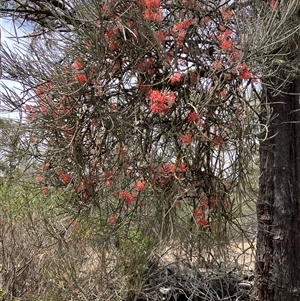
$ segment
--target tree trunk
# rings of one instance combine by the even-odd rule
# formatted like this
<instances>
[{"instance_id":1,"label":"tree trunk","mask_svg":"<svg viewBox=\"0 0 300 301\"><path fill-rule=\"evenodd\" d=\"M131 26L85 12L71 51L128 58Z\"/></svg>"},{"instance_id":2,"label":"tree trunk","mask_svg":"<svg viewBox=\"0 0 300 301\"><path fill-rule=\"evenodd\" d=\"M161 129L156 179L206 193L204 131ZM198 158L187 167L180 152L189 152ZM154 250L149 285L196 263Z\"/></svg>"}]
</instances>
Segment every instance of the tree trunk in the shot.
<instances>
[{"instance_id":1,"label":"tree trunk","mask_svg":"<svg viewBox=\"0 0 300 301\"><path fill-rule=\"evenodd\" d=\"M266 88L263 94L263 108L271 107L274 118L269 126L267 138L261 142L260 153L260 166L261 170L259 198L257 204L258 228L256 263L256 287L253 300L266 301L300 301L300 195L299 190L300 182L300 126L299 122L300 118L299 106L300 78L287 84L280 95L272 96Z\"/></svg>"}]
</instances>

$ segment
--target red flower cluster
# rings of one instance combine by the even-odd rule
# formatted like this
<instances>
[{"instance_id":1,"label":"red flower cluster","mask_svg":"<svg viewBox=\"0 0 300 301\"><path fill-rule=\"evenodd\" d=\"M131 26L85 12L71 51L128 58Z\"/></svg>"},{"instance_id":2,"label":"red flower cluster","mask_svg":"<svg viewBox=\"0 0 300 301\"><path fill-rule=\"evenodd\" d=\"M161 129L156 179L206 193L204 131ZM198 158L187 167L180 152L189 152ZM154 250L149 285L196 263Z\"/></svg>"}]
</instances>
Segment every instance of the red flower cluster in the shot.
<instances>
[{"instance_id":1,"label":"red flower cluster","mask_svg":"<svg viewBox=\"0 0 300 301\"><path fill-rule=\"evenodd\" d=\"M86 83L87 79L86 75L82 73L80 73L76 75L75 78L81 85L84 85Z\"/></svg>"},{"instance_id":2,"label":"red flower cluster","mask_svg":"<svg viewBox=\"0 0 300 301\"><path fill-rule=\"evenodd\" d=\"M208 225L208 221L206 219L202 218L203 219L196 219L196 224L202 227L204 227Z\"/></svg>"},{"instance_id":3,"label":"red flower cluster","mask_svg":"<svg viewBox=\"0 0 300 301\"><path fill-rule=\"evenodd\" d=\"M75 73L74 79L82 85L84 85L86 83L87 79L86 75L81 71L79 71L82 67L82 63L80 61L76 60L75 60L71 66L73 68L76 70Z\"/></svg>"},{"instance_id":4,"label":"red flower cluster","mask_svg":"<svg viewBox=\"0 0 300 301\"><path fill-rule=\"evenodd\" d=\"M160 8L161 2L160 4L160 0L142 0L142 4L145 8L144 13L144 18L150 21L155 21L153 22L161 23L162 21L162 12Z\"/></svg>"},{"instance_id":5,"label":"red flower cluster","mask_svg":"<svg viewBox=\"0 0 300 301\"><path fill-rule=\"evenodd\" d=\"M167 174L171 174L175 172L186 172L187 170L187 165L184 163L180 163L176 165L172 163L171 163L160 166L159 171L159 172L166 175Z\"/></svg>"},{"instance_id":6,"label":"red flower cluster","mask_svg":"<svg viewBox=\"0 0 300 301\"><path fill-rule=\"evenodd\" d=\"M174 75L173 73L169 79L170 84L173 84L181 82L183 78L183 74L179 72L175 72Z\"/></svg>"},{"instance_id":7,"label":"red flower cluster","mask_svg":"<svg viewBox=\"0 0 300 301\"><path fill-rule=\"evenodd\" d=\"M169 179L174 178L174 177L178 179L181 177L182 173L187 172L188 168L186 164L186 163L181 162L183 163L178 163L176 166L174 163L170 163L163 165L160 166L155 174L153 174L153 178L155 182L156 183L162 186L166 184L167 183Z\"/></svg>"},{"instance_id":8,"label":"red flower cluster","mask_svg":"<svg viewBox=\"0 0 300 301\"><path fill-rule=\"evenodd\" d=\"M49 192L47 187L46 186L42 186L40 189L43 194L47 194Z\"/></svg>"},{"instance_id":9,"label":"red flower cluster","mask_svg":"<svg viewBox=\"0 0 300 301\"><path fill-rule=\"evenodd\" d=\"M117 217L116 216L112 216L108 218L107 221L107 225L111 225L115 223L117 221Z\"/></svg>"},{"instance_id":10,"label":"red flower cluster","mask_svg":"<svg viewBox=\"0 0 300 301\"><path fill-rule=\"evenodd\" d=\"M57 170L57 175L59 179L60 179L63 184L65 184L69 183L70 179L71 179L71 175L68 173L63 173L63 172L59 170L58 172Z\"/></svg>"},{"instance_id":11,"label":"red flower cluster","mask_svg":"<svg viewBox=\"0 0 300 301\"><path fill-rule=\"evenodd\" d=\"M238 69L239 77L244 80L246 80L252 78L253 74L252 73L248 68L246 64L247 63L241 63L240 65L239 63Z\"/></svg>"},{"instance_id":12,"label":"red flower cluster","mask_svg":"<svg viewBox=\"0 0 300 301\"><path fill-rule=\"evenodd\" d=\"M179 163L176 167L176 171L179 172L186 172L187 170L188 169L186 164L184 163Z\"/></svg>"},{"instance_id":13,"label":"red flower cluster","mask_svg":"<svg viewBox=\"0 0 300 301\"><path fill-rule=\"evenodd\" d=\"M149 9L146 9L144 13L144 18L148 20L153 21L157 23L161 23L162 21L162 12L160 10L156 11L153 11Z\"/></svg>"},{"instance_id":14,"label":"red flower cluster","mask_svg":"<svg viewBox=\"0 0 300 301\"><path fill-rule=\"evenodd\" d=\"M160 7L160 0L143 0L143 3L147 8L152 9L156 9Z\"/></svg>"},{"instance_id":15,"label":"red flower cluster","mask_svg":"<svg viewBox=\"0 0 300 301\"><path fill-rule=\"evenodd\" d=\"M113 173L111 171L107 171L103 173L103 177L105 178L105 187L110 187L112 184L113 177Z\"/></svg>"},{"instance_id":16,"label":"red flower cluster","mask_svg":"<svg viewBox=\"0 0 300 301\"><path fill-rule=\"evenodd\" d=\"M193 138L191 133L184 133L186 134L182 134L181 138L181 142L184 144L190 144L192 142L192 138Z\"/></svg>"},{"instance_id":17,"label":"red flower cluster","mask_svg":"<svg viewBox=\"0 0 300 301\"><path fill-rule=\"evenodd\" d=\"M192 112L190 112L188 116L188 122L189 122L191 123L196 121L200 119L198 118L200 118L198 113L194 111Z\"/></svg>"},{"instance_id":18,"label":"red flower cluster","mask_svg":"<svg viewBox=\"0 0 300 301\"><path fill-rule=\"evenodd\" d=\"M44 177L42 175L38 175L36 179L38 183L39 182L40 183L44 181Z\"/></svg>"},{"instance_id":19,"label":"red flower cluster","mask_svg":"<svg viewBox=\"0 0 300 301\"><path fill-rule=\"evenodd\" d=\"M202 227L206 226L207 224L208 226L208 222L204 217L204 213L203 211L199 209L195 209L193 213L195 221L196 224Z\"/></svg>"},{"instance_id":20,"label":"red flower cluster","mask_svg":"<svg viewBox=\"0 0 300 301\"><path fill-rule=\"evenodd\" d=\"M231 51L235 48L233 42L231 38L232 32L230 29L226 29L226 30L217 36L217 38L220 43L220 48L226 51Z\"/></svg>"},{"instance_id":21,"label":"red flower cluster","mask_svg":"<svg viewBox=\"0 0 300 301\"><path fill-rule=\"evenodd\" d=\"M153 70L152 68L154 61L154 60L150 58L147 58L143 60L138 63L136 68L137 68L138 71L144 73L148 73L149 75L149 70Z\"/></svg>"},{"instance_id":22,"label":"red flower cluster","mask_svg":"<svg viewBox=\"0 0 300 301\"><path fill-rule=\"evenodd\" d=\"M109 28L109 30L108 28L105 34L105 35L107 39L107 40L113 38L116 34L116 28Z\"/></svg>"},{"instance_id":23,"label":"red flower cluster","mask_svg":"<svg viewBox=\"0 0 300 301\"><path fill-rule=\"evenodd\" d=\"M41 84L36 87L35 90L36 95L41 99L45 101L47 100L47 101L51 100L47 97L47 93L53 88L54 84L51 82L47 82L42 84Z\"/></svg>"},{"instance_id":24,"label":"red flower cluster","mask_svg":"<svg viewBox=\"0 0 300 301\"><path fill-rule=\"evenodd\" d=\"M227 97L227 93L224 89L222 90L221 90L219 94L222 99L226 99Z\"/></svg>"},{"instance_id":25,"label":"red flower cluster","mask_svg":"<svg viewBox=\"0 0 300 301\"><path fill-rule=\"evenodd\" d=\"M270 0L269 2L270 8L272 12L275 12L278 6L278 0Z\"/></svg>"},{"instance_id":26,"label":"red flower cluster","mask_svg":"<svg viewBox=\"0 0 300 301\"><path fill-rule=\"evenodd\" d=\"M121 190L119 194L119 198L121 201L125 201L127 205L131 205L134 201L136 199L137 195L129 192L130 191L125 190Z\"/></svg>"},{"instance_id":27,"label":"red flower cluster","mask_svg":"<svg viewBox=\"0 0 300 301\"><path fill-rule=\"evenodd\" d=\"M233 46L233 44L232 40L228 39L227 40L223 40L220 45L220 48L224 50L228 51L232 50Z\"/></svg>"},{"instance_id":28,"label":"red flower cluster","mask_svg":"<svg viewBox=\"0 0 300 301\"><path fill-rule=\"evenodd\" d=\"M167 36L168 35L164 32L160 31L156 31L155 33L154 31L154 35L156 39L162 42L164 42Z\"/></svg>"},{"instance_id":29,"label":"red flower cluster","mask_svg":"<svg viewBox=\"0 0 300 301\"><path fill-rule=\"evenodd\" d=\"M146 188L147 182L143 179L141 179L137 181L135 185L135 190L139 191L139 192L143 190L144 190L145 186Z\"/></svg>"},{"instance_id":30,"label":"red flower cluster","mask_svg":"<svg viewBox=\"0 0 300 301\"><path fill-rule=\"evenodd\" d=\"M223 20L228 21L232 18L233 12L226 7L222 7L221 12L221 14L223 18Z\"/></svg>"},{"instance_id":31,"label":"red flower cluster","mask_svg":"<svg viewBox=\"0 0 300 301\"><path fill-rule=\"evenodd\" d=\"M176 96L174 92L170 91L169 91L150 90L148 94L148 98L149 98L151 104L150 106L150 110L154 113L162 114L163 113L167 111L173 105L176 100Z\"/></svg>"},{"instance_id":32,"label":"red flower cluster","mask_svg":"<svg viewBox=\"0 0 300 301\"><path fill-rule=\"evenodd\" d=\"M79 193L85 190L90 190L92 187L95 181L89 178L84 179L82 182L81 182L77 188L77 193Z\"/></svg>"},{"instance_id":33,"label":"red flower cluster","mask_svg":"<svg viewBox=\"0 0 300 301\"><path fill-rule=\"evenodd\" d=\"M181 22L177 23L172 27L171 31L173 34L175 36L177 45L181 45L186 35L186 31L187 29L193 22L192 20L186 19L188 20L184 20Z\"/></svg>"},{"instance_id":34,"label":"red flower cluster","mask_svg":"<svg viewBox=\"0 0 300 301\"><path fill-rule=\"evenodd\" d=\"M72 65L73 68L77 69L81 69L82 67L82 63L77 60L75 60Z\"/></svg>"},{"instance_id":35,"label":"red flower cluster","mask_svg":"<svg viewBox=\"0 0 300 301\"><path fill-rule=\"evenodd\" d=\"M183 22L176 23L173 27L171 31L174 32L181 32L179 31L185 30L193 23L192 20L187 19L185 20L181 21Z\"/></svg>"},{"instance_id":36,"label":"red flower cluster","mask_svg":"<svg viewBox=\"0 0 300 301\"><path fill-rule=\"evenodd\" d=\"M159 171L163 173L174 173L175 169L175 165L172 163L168 164L167 164L160 167Z\"/></svg>"}]
</instances>

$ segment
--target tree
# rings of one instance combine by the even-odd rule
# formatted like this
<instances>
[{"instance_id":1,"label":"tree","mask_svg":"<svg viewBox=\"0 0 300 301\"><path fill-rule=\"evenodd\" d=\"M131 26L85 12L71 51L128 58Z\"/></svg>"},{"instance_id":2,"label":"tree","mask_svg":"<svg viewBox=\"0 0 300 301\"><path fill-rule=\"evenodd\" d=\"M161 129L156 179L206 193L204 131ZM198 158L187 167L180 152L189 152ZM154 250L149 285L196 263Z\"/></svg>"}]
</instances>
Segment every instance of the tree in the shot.
<instances>
[{"instance_id":1,"label":"tree","mask_svg":"<svg viewBox=\"0 0 300 301\"><path fill-rule=\"evenodd\" d=\"M270 1L272 14L265 17L262 23L261 37L253 36L258 41L262 41L263 45L257 45L257 59L263 67L261 71L262 88L260 121L268 128L265 136L261 137L260 150L260 169L261 173L259 185L260 189L257 204L258 227L256 269L256 286L253 300L299 300L299 272L297 263L299 259L298 247L300 238L297 229L299 209L297 204L299 199L298 167L299 137L299 54L297 50L299 37L299 3L295 1ZM257 15L261 15L260 7L254 9Z\"/></svg>"},{"instance_id":2,"label":"tree","mask_svg":"<svg viewBox=\"0 0 300 301\"><path fill-rule=\"evenodd\" d=\"M261 143L261 163L260 196L257 206L257 213L259 222L257 252L257 266L258 300L299 300L299 278L298 257L299 235L297 229L299 209L298 203L299 195L298 169L299 161L299 115L299 79L286 83L284 88L278 96L264 95L265 101L272 106L274 118L269 128L268 138Z\"/></svg>"},{"instance_id":3,"label":"tree","mask_svg":"<svg viewBox=\"0 0 300 301\"><path fill-rule=\"evenodd\" d=\"M98 1L74 1L71 5L62 1L26 1L26 5L18 1L2 1L8 5L2 8L2 13L31 22L36 26L29 42L23 42L27 52L13 52L3 48L3 75L24 85L25 96L14 95L14 104L26 113L31 129L31 140L35 155L41 162L40 173L37 178L44 193L59 189L66 192L65 206L81 213L98 209L100 228L114 230L97 230L106 238L113 233L122 240L122 235L134 232L133 238L149 236L150 249L136 266L132 264L127 250L121 255L127 275L144 268L143 264L161 241L185 241L193 251L199 236L210 236L213 244L225 231L228 221L234 214L235 206L234 189L246 181L248 165L257 147L256 138L259 134L258 124L264 124L263 131L268 127L271 114L258 113L257 98L251 96L250 89L259 95L259 76L263 74L263 84L270 82L269 70L276 75L276 66L290 55L282 46L290 37L294 38L295 26L285 31L289 36L279 37L281 22L292 23L297 7L286 9L276 2L236 1L230 7L222 1L104 1L99 5ZM277 131L285 128L271 123L268 139L263 140L262 149L278 139ZM258 268L265 234L259 227ZM256 17L259 24L267 24L264 32L252 25ZM255 36L244 36L249 30L247 22L251 22ZM262 167L266 156L272 156L262 150ZM263 176L262 176L260 192L264 195ZM260 200L258 206L259 219L262 219ZM274 105L274 112L280 112L280 105ZM262 103L267 109L270 101ZM280 216L280 211L271 211ZM286 1L290 5L296 1Z\"/></svg>"}]
</instances>

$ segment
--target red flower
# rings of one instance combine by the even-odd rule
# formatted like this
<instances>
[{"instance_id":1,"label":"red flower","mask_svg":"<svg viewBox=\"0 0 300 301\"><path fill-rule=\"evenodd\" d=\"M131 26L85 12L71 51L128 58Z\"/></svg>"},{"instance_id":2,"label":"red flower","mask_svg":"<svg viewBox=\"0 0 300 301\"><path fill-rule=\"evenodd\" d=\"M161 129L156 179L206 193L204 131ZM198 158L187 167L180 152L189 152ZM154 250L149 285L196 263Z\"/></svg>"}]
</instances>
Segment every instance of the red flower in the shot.
<instances>
[{"instance_id":1,"label":"red flower","mask_svg":"<svg viewBox=\"0 0 300 301\"><path fill-rule=\"evenodd\" d=\"M114 41L109 41L108 43L108 47L109 53L111 53L117 50L119 47L118 43Z\"/></svg>"},{"instance_id":2,"label":"red flower","mask_svg":"<svg viewBox=\"0 0 300 301\"><path fill-rule=\"evenodd\" d=\"M70 180L71 179L71 175L67 173L57 172L57 174L59 178L62 182L63 184L67 184Z\"/></svg>"},{"instance_id":3,"label":"red flower","mask_svg":"<svg viewBox=\"0 0 300 301\"><path fill-rule=\"evenodd\" d=\"M118 106L118 104L116 103L112 103L111 105L110 103L110 107L112 110L116 110Z\"/></svg>"},{"instance_id":4,"label":"red flower","mask_svg":"<svg viewBox=\"0 0 300 301\"><path fill-rule=\"evenodd\" d=\"M163 113L168 110L172 106L176 99L176 96L174 92L170 91L162 91L162 92L158 90L150 90L148 96L149 99L151 104L150 109L153 113L159 113L159 114Z\"/></svg>"},{"instance_id":5,"label":"red flower","mask_svg":"<svg viewBox=\"0 0 300 301\"><path fill-rule=\"evenodd\" d=\"M156 39L162 42L164 42L167 36L168 35L164 32L162 32L156 31L158 32L154 32L154 35Z\"/></svg>"},{"instance_id":6,"label":"red flower","mask_svg":"<svg viewBox=\"0 0 300 301\"><path fill-rule=\"evenodd\" d=\"M194 111L192 112L190 112L188 116L188 122L193 123L191 122L197 121L200 117L198 113Z\"/></svg>"},{"instance_id":7,"label":"red flower","mask_svg":"<svg viewBox=\"0 0 300 301\"><path fill-rule=\"evenodd\" d=\"M166 107L165 106L158 103L155 103L150 106L150 110L154 113L162 114L163 113L166 111Z\"/></svg>"},{"instance_id":8,"label":"red flower","mask_svg":"<svg viewBox=\"0 0 300 301\"><path fill-rule=\"evenodd\" d=\"M208 205L208 200L209 200L207 196L204 196L203 198L199 200L199 204L203 211L204 210L205 210Z\"/></svg>"},{"instance_id":9,"label":"red flower","mask_svg":"<svg viewBox=\"0 0 300 301\"><path fill-rule=\"evenodd\" d=\"M52 87L53 89L53 85L54 86L52 82L47 82L42 84L41 84L36 87L35 90L36 94L39 98L43 98L45 95L45 93L49 92Z\"/></svg>"},{"instance_id":10,"label":"red flower","mask_svg":"<svg viewBox=\"0 0 300 301\"><path fill-rule=\"evenodd\" d=\"M184 40L186 35L186 31L182 30L183 31L179 31L177 35L176 42L177 45L180 46Z\"/></svg>"},{"instance_id":11,"label":"red flower","mask_svg":"<svg viewBox=\"0 0 300 301\"><path fill-rule=\"evenodd\" d=\"M115 223L117 221L117 217L116 216L112 216L108 218L107 221L107 225L111 225Z\"/></svg>"},{"instance_id":12,"label":"red flower","mask_svg":"<svg viewBox=\"0 0 300 301\"><path fill-rule=\"evenodd\" d=\"M44 171L49 168L49 163L45 163L41 165L40 169L43 171Z\"/></svg>"},{"instance_id":13,"label":"red flower","mask_svg":"<svg viewBox=\"0 0 300 301\"><path fill-rule=\"evenodd\" d=\"M156 11L152 11L151 9L146 9L144 12L144 18L147 20L157 22L157 23L161 23L162 21L162 12L160 10Z\"/></svg>"},{"instance_id":14,"label":"red flower","mask_svg":"<svg viewBox=\"0 0 300 301\"><path fill-rule=\"evenodd\" d=\"M185 144L190 144L192 141L192 134L188 133L184 133L186 134L182 134L181 139L182 143Z\"/></svg>"},{"instance_id":15,"label":"red flower","mask_svg":"<svg viewBox=\"0 0 300 301\"><path fill-rule=\"evenodd\" d=\"M127 198L128 194L129 196L130 194L131 193L126 190L122 190L121 192L120 190L119 197L121 199Z\"/></svg>"},{"instance_id":16,"label":"red flower","mask_svg":"<svg viewBox=\"0 0 300 301\"><path fill-rule=\"evenodd\" d=\"M246 64L246 63L242 62L244 63L241 63L238 67L238 69L239 77L244 80L250 79L252 77L252 73L248 68Z\"/></svg>"},{"instance_id":17,"label":"red flower","mask_svg":"<svg viewBox=\"0 0 300 301\"><path fill-rule=\"evenodd\" d=\"M200 226L203 227L207 225L208 223L208 222L204 217L204 212L200 209L194 209L193 214L195 219L195 223Z\"/></svg>"},{"instance_id":18,"label":"red flower","mask_svg":"<svg viewBox=\"0 0 300 301\"><path fill-rule=\"evenodd\" d=\"M41 191L43 194L47 194L48 192L48 188L46 186L42 186L44 187L41 187Z\"/></svg>"},{"instance_id":19,"label":"red flower","mask_svg":"<svg viewBox=\"0 0 300 301\"><path fill-rule=\"evenodd\" d=\"M110 28L106 31L106 35L108 38L112 38L116 33L116 29L114 28Z\"/></svg>"},{"instance_id":20,"label":"red flower","mask_svg":"<svg viewBox=\"0 0 300 301\"><path fill-rule=\"evenodd\" d=\"M145 72L149 70L149 67L150 69L153 65L153 61L154 63L153 59L147 58L141 61L137 64L137 70L140 72Z\"/></svg>"},{"instance_id":21,"label":"red flower","mask_svg":"<svg viewBox=\"0 0 300 301\"><path fill-rule=\"evenodd\" d=\"M175 165L172 163L168 164L167 164L163 166L161 166L159 170L161 171L159 172L166 173L174 173L175 169Z\"/></svg>"},{"instance_id":22,"label":"red flower","mask_svg":"<svg viewBox=\"0 0 300 301\"><path fill-rule=\"evenodd\" d=\"M132 204L136 198L138 196L135 194L133 194L126 190L121 190L119 194L119 198L121 201L125 201L127 204L128 205Z\"/></svg>"},{"instance_id":23,"label":"red flower","mask_svg":"<svg viewBox=\"0 0 300 301\"><path fill-rule=\"evenodd\" d=\"M135 186L135 190L140 191L144 190L145 186L146 188L147 183L144 179L140 179L140 180L136 182Z\"/></svg>"},{"instance_id":24,"label":"red flower","mask_svg":"<svg viewBox=\"0 0 300 301\"><path fill-rule=\"evenodd\" d=\"M201 23L206 26L211 22L211 18L208 16L206 16L202 18Z\"/></svg>"},{"instance_id":25,"label":"red flower","mask_svg":"<svg viewBox=\"0 0 300 301\"><path fill-rule=\"evenodd\" d=\"M44 178L42 175L38 175L36 179L38 183L39 181L39 183L43 182Z\"/></svg>"},{"instance_id":26,"label":"red flower","mask_svg":"<svg viewBox=\"0 0 300 301\"><path fill-rule=\"evenodd\" d=\"M201 218L203 215L203 211L199 209L194 209L193 214L195 218Z\"/></svg>"},{"instance_id":27,"label":"red flower","mask_svg":"<svg viewBox=\"0 0 300 301\"><path fill-rule=\"evenodd\" d=\"M278 6L278 0L270 0L269 2L270 8L272 12L275 12Z\"/></svg>"},{"instance_id":28,"label":"red flower","mask_svg":"<svg viewBox=\"0 0 300 301\"><path fill-rule=\"evenodd\" d=\"M231 40L225 40L220 44L220 48L227 51L231 50L233 48L233 44Z\"/></svg>"},{"instance_id":29,"label":"red flower","mask_svg":"<svg viewBox=\"0 0 300 301\"><path fill-rule=\"evenodd\" d=\"M47 111L47 110L46 106L42 105L40 107L40 111L45 114Z\"/></svg>"},{"instance_id":30,"label":"red flower","mask_svg":"<svg viewBox=\"0 0 300 301\"><path fill-rule=\"evenodd\" d=\"M179 72L175 72L169 79L169 82L172 84L176 83L181 82L183 78L183 74Z\"/></svg>"},{"instance_id":31,"label":"red flower","mask_svg":"<svg viewBox=\"0 0 300 301\"><path fill-rule=\"evenodd\" d=\"M25 104L24 107L25 111L31 111L31 106L27 104Z\"/></svg>"},{"instance_id":32,"label":"red flower","mask_svg":"<svg viewBox=\"0 0 300 301\"><path fill-rule=\"evenodd\" d=\"M181 163L177 165L176 170L178 172L186 172L187 171L187 167L185 163Z\"/></svg>"},{"instance_id":33,"label":"red flower","mask_svg":"<svg viewBox=\"0 0 300 301\"><path fill-rule=\"evenodd\" d=\"M172 32L178 32L182 31L186 29L193 23L192 20L187 19L183 21L175 24L172 29Z\"/></svg>"},{"instance_id":34,"label":"red flower","mask_svg":"<svg viewBox=\"0 0 300 301\"><path fill-rule=\"evenodd\" d=\"M206 219L200 218L202 219L196 219L196 224L202 227L206 226L207 224L208 226L208 221Z\"/></svg>"},{"instance_id":35,"label":"red flower","mask_svg":"<svg viewBox=\"0 0 300 301\"><path fill-rule=\"evenodd\" d=\"M82 73L80 73L75 76L77 77L75 77L78 82L82 85L84 85L86 83L87 79L86 75Z\"/></svg>"},{"instance_id":36,"label":"red flower","mask_svg":"<svg viewBox=\"0 0 300 301\"><path fill-rule=\"evenodd\" d=\"M107 171L103 173L104 178L108 180L111 179L112 179L113 175L114 174L110 171Z\"/></svg>"},{"instance_id":37,"label":"red flower","mask_svg":"<svg viewBox=\"0 0 300 301\"><path fill-rule=\"evenodd\" d=\"M219 35L218 34L216 38L217 38L220 43L221 41L221 43L230 39L232 34L232 30L228 29L226 29L223 31Z\"/></svg>"},{"instance_id":38,"label":"red flower","mask_svg":"<svg viewBox=\"0 0 300 301\"><path fill-rule=\"evenodd\" d=\"M89 190L91 189L94 182L92 179L86 178L88 179L85 179L81 182L77 188L77 193L79 193L85 190L91 191Z\"/></svg>"},{"instance_id":39,"label":"red flower","mask_svg":"<svg viewBox=\"0 0 300 301\"><path fill-rule=\"evenodd\" d=\"M160 7L160 0L143 0L144 3L143 4L148 8L156 9Z\"/></svg>"},{"instance_id":40,"label":"red flower","mask_svg":"<svg viewBox=\"0 0 300 301\"><path fill-rule=\"evenodd\" d=\"M195 0L184 0L183 3L186 7L187 6L194 7L195 5Z\"/></svg>"},{"instance_id":41,"label":"red flower","mask_svg":"<svg viewBox=\"0 0 300 301\"><path fill-rule=\"evenodd\" d=\"M212 208L213 207L216 205L217 201L217 197L215 196L210 196L209 200L209 204Z\"/></svg>"},{"instance_id":42,"label":"red flower","mask_svg":"<svg viewBox=\"0 0 300 301\"><path fill-rule=\"evenodd\" d=\"M82 63L76 60L75 60L72 65L72 67L76 68L74 69L78 69L82 68Z\"/></svg>"},{"instance_id":43,"label":"red flower","mask_svg":"<svg viewBox=\"0 0 300 301\"><path fill-rule=\"evenodd\" d=\"M225 21L229 21L231 18L233 14L232 11L228 10L228 8L224 7L222 7L221 12L221 14L223 18Z\"/></svg>"},{"instance_id":44,"label":"red flower","mask_svg":"<svg viewBox=\"0 0 300 301\"><path fill-rule=\"evenodd\" d=\"M222 90L222 92L221 90L219 94L222 99L226 99L227 95L227 92L224 90Z\"/></svg>"},{"instance_id":45,"label":"red flower","mask_svg":"<svg viewBox=\"0 0 300 301\"><path fill-rule=\"evenodd\" d=\"M216 136L212 141L212 145L217 147L222 145L224 142L224 138L220 135L218 136Z\"/></svg>"},{"instance_id":46,"label":"red flower","mask_svg":"<svg viewBox=\"0 0 300 301\"><path fill-rule=\"evenodd\" d=\"M107 187L110 187L112 185L112 181L110 180L106 180L104 184L106 188Z\"/></svg>"}]
</instances>

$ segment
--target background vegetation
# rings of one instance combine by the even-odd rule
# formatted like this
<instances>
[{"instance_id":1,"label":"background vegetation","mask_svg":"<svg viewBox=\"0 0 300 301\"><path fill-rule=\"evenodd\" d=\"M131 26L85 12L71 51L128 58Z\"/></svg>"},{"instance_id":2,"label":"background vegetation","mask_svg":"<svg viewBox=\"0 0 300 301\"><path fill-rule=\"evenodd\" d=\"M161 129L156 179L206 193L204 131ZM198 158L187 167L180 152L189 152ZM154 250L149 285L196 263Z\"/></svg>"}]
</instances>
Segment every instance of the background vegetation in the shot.
<instances>
[{"instance_id":1,"label":"background vegetation","mask_svg":"<svg viewBox=\"0 0 300 301\"><path fill-rule=\"evenodd\" d=\"M261 107L261 78L271 73L268 63L284 69L284 58L294 53L283 46L295 33L294 25L283 34L281 25L293 25L294 7L291 0L288 6L279 6L284 18L279 18L277 0L256 5L251 2L237 1L233 4L217 1L104 1L68 1L1 1L1 11L7 17L12 17L25 27L24 38L17 38L18 46L14 49L1 45L3 78L17 81L22 88L20 93L6 85L2 85L1 100L6 109L20 111L21 122L1 121L2 162L1 207L1 294L3 300L157 300L163 297L170 300L192 299L205 300L248 299L243 287L252 288L245 270L253 268L251 255L256 231L254 212L259 173L257 163L259 141L266 138L272 113L268 105ZM276 51L275 58L267 54Z\"/></svg>"}]
</instances>

